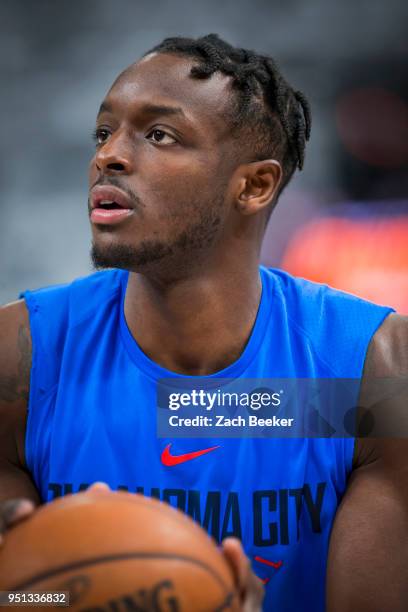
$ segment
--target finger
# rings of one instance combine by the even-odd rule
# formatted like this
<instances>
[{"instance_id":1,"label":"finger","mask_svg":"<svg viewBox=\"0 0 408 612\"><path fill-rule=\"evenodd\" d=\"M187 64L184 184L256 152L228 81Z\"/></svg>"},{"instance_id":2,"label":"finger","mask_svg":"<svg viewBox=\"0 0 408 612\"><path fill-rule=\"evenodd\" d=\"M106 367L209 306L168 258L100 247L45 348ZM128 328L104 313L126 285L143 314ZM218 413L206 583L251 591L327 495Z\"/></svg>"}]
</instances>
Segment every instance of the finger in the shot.
<instances>
[{"instance_id":1,"label":"finger","mask_svg":"<svg viewBox=\"0 0 408 612\"><path fill-rule=\"evenodd\" d=\"M233 571L237 588L241 594L245 592L247 580L250 572L250 566L249 561L242 548L241 542L235 538L227 538L222 542L223 552Z\"/></svg>"},{"instance_id":2,"label":"finger","mask_svg":"<svg viewBox=\"0 0 408 612\"><path fill-rule=\"evenodd\" d=\"M242 547L241 542L235 538L227 538L222 543L224 554L232 569L236 580L237 588L243 605L242 612L260 612L262 607L262 602L264 598L264 587L261 580L253 573L250 562Z\"/></svg>"},{"instance_id":3,"label":"finger","mask_svg":"<svg viewBox=\"0 0 408 612\"><path fill-rule=\"evenodd\" d=\"M265 594L265 590L261 580L252 572L251 573L249 579L248 594L247 601L246 599L243 612L253 612L259 610L260 612L262 608L262 604Z\"/></svg>"},{"instance_id":4,"label":"finger","mask_svg":"<svg viewBox=\"0 0 408 612\"><path fill-rule=\"evenodd\" d=\"M0 534L4 533L6 529L31 515L35 509L35 505L31 500L25 499L15 499L11 500L7 500L1 504L0 513Z\"/></svg>"},{"instance_id":5,"label":"finger","mask_svg":"<svg viewBox=\"0 0 408 612\"><path fill-rule=\"evenodd\" d=\"M89 488L88 490L92 490L93 492L98 491L110 491L110 488L108 484L104 482L98 482L100 481L93 483Z\"/></svg>"}]
</instances>

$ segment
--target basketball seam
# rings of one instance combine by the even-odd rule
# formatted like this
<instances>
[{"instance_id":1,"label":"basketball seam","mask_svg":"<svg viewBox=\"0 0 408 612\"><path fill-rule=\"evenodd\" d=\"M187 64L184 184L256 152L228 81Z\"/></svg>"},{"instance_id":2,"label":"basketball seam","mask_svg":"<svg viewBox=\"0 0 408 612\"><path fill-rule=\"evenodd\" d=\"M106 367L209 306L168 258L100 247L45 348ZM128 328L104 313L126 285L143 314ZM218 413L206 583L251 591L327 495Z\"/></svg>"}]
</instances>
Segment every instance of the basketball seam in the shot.
<instances>
[{"instance_id":1,"label":"basketball seam","mask_svg":"<svg viewBox=\"0 0 408 612\"><path fill-rule=\"evenodd\" d=\"M107 555L100 557L96 557L67 564L40 573L23 582L13 586L7 590L16 591L26 589L38 582L54 577L61 573L72 571L91 565L95 565L107 562L138 558L147 559L166 559L177 560L194 564L207 571L221 586L228 595L231 595L226 584L220 576L208 565L196 559L182 555L177 555L169 553L121 553L123 554Z\"/></svg>"}]
</instances>

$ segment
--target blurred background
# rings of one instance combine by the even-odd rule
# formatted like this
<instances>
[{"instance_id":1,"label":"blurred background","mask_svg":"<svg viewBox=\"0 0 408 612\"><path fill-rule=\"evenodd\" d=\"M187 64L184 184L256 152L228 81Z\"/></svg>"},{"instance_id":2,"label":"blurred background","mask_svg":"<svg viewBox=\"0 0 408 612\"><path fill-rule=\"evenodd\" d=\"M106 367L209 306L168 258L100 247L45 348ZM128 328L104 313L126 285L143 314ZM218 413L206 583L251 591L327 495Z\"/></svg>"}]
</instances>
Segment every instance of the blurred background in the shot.
<instances>
[{"instance_id":1,"label":"blurred background","mask_svg":"<svg viewBox=\"0 0 408 612\"><path fill-rule=\"evenodd\" d=\"M304 171L296 175L272 215L262 254L263 262L395 307L399 312L408 313L408 98L407 69L408 47L408 3L404 0L358 0L339 2L332 0L220 0L192 1L82 0L0 0L0 64L2 91L0 102L3 151L0 161L0 253L2 265L0 277L0 302L15 300L21 290L69 280L92 271L89 256L90 234L86 212L87 190L87 164L93 152L91 137L96 110L117 73L165 37L175 35L197 36L215 31L234 44L273 55L294 88L303 90L311 102L313 114L312 138L307 149Z\"/></svg>"}]
</instances>

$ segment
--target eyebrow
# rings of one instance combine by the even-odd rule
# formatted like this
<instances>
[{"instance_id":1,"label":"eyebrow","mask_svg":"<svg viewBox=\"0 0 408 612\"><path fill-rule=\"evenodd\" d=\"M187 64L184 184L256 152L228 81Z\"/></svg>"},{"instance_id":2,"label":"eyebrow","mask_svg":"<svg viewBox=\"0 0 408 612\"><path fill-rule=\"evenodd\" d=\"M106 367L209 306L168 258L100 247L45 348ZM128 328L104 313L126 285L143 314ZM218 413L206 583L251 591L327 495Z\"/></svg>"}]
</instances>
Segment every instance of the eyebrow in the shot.
<instances>
[{"instance_id":1,"label":"eyebrow","mask_svg":"<svg viewBox=\"0 0 408 612\"><path fill-rule=\"evenodd\" d=\"M164 105L158 105L149 103L142 106L141 111L143 114L173 116L178 115L186 119L185 113L181 107L177 107ZM109 103L104 101L101 105L98 112L98 116L104 112L112 113L113 111L112 107Z\"/></svg>"}]
</instances>

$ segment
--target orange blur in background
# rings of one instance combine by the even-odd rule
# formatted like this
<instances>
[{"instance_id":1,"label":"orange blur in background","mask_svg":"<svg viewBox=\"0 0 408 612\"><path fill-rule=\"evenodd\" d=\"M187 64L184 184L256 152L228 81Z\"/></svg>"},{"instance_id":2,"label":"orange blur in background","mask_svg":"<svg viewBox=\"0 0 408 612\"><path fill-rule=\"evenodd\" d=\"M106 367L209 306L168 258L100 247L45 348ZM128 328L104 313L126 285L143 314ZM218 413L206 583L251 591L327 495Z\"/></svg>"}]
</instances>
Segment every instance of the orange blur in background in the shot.
<instances>
[{"instance_id":1,"label":"orange blur in background","mask_svg":"<svg viewBox=\"0 0 408 612\"><path fill-rule=\"evenodd\" d=\"M389 218L354 219L330 217L316 219L298 229L288 244L282 260L282 267L292 274L327 284L375 302L392 306L401 314L408 314L408 216L397 216Z\"/></svg>"}]
</instances>

